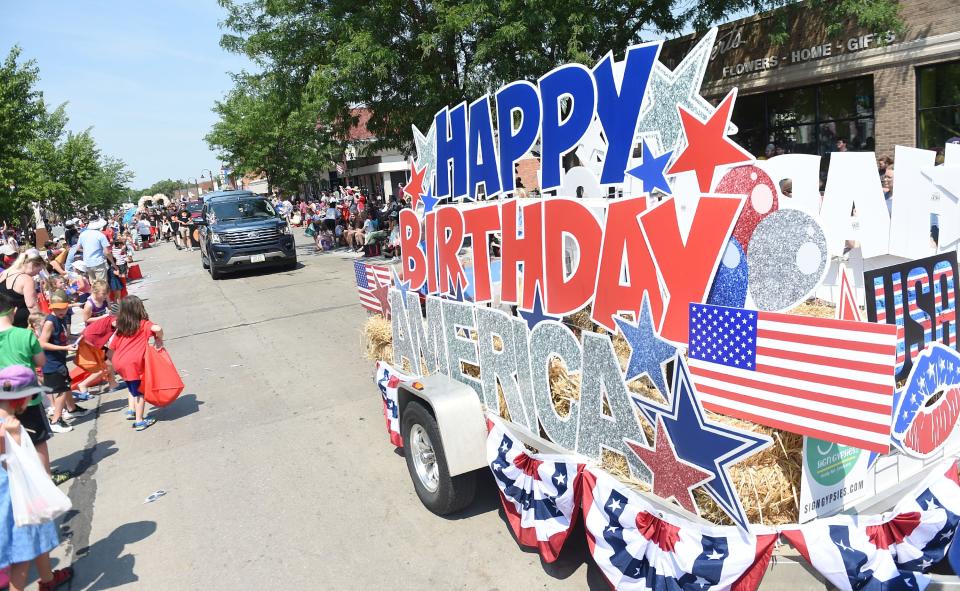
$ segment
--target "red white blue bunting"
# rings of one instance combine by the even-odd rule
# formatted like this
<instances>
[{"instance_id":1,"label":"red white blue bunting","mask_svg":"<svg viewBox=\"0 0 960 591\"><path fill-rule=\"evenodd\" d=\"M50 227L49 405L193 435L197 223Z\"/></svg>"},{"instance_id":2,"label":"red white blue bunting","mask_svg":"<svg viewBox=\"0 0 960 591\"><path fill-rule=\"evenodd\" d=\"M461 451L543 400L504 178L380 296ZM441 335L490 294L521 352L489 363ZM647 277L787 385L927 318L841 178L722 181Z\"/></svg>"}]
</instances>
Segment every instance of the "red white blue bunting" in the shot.
<instances>
[{"instance_id":1,"label":"red white blue bunting","mask_svg":"<svg viewBox=\"0 0 960 591\"><path fill-rule=\"evenodd\" d=\"M382 361L378 361L376 371L376 381L382 396L383 410L390 442L396 447L403 448L403 439L400 431L398 386L403 381L410 381L412 377L399 372L390 365Z\"/></svg>"},{"instance_id":2,"label":"red white blue bunting","mask_svg":"<svg viewBox=\"0 0 960 591\"><path fill-rule=\"evenodd\" d=\"M960 525L960 491L955 464L951 464L946 474L938 470L887 514L871 516L838 516L819 520L795 529L783 528L781 532L815 569L840 591L873 590L923 590L931 580L926 572L943 558Z\"/></svg>"},{"instance_id":3,"label":"red white blue bunting","mask_svg":"<svg viewBox=\"0 0 960 591\"><path fill-rule=\"evenodd\" d=\"M586 468L582 478L582 500L589 547L595 561L614 588L632 590L684 590L688 589L748 591L757 587L767 567L777 536L774 528L752 528L749 532L735 526L705 526L659 511L641 496L607 474Z\"/></svg>"},{"instance_id":4,"label":"red white blue bunting","mask_svg":"<svg viewBox=\"0 0 960 591\"><path fill-rule=\"evenodd\" d=\"M521 545L536 548L546 562L555 562L578 514L580 477L584 465L571 456L533 454L527 451L522 442L511 435L495 420L490 420L487 444L487 460L498 487L505 512L515 536Z\"/></svg>"}]
</instances>

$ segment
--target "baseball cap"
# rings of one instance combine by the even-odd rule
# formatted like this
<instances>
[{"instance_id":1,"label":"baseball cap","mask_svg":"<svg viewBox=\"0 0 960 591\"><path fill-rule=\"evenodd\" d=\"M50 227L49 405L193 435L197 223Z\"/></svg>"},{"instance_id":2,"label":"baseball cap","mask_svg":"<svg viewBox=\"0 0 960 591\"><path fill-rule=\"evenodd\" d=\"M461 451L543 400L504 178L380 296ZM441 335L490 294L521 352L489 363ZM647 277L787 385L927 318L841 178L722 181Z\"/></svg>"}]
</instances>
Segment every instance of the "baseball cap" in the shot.
<instances>
[{"instance_id":1,"label":"baseball cap","mask_svg":"<svg viewBox=\"0 0 960 591\"><path fill-rule=\"evenodd\" d=\"M13 365L0 370L0 400L13 400L27 397L36 394L50 392L50 388L42 387L38 382L36 373L30 369L23 366Z\"/></svg>"},{"instance_id":2,"label":"baseball cap","mask_svg":"<svg viewBox=\"0 0 960 591\"><path fill-rule=\"evenodd\" d=\"M70 305L69 300L66 294L63 290L57 290L50 295L49 302L49 307L53 310L60 310L68 308Z\"/></svg>"}]
</instances>

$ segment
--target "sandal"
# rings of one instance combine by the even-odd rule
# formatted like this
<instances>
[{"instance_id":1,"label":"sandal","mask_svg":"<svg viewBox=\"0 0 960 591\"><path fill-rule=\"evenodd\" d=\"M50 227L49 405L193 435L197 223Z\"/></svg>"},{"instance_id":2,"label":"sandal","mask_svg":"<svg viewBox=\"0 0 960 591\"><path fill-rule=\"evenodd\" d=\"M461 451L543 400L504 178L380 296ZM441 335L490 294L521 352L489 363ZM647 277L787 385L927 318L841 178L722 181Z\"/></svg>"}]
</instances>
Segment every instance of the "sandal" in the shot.
<instances>
[{"instance_id":1,"label":"sandal","mask_svg":"<svg viewBox=\"0 0 960 591\"><path fill-rule=\"evenodd\" d=\"M59 587L72 579L74 574L72 567L67 567L63 569L57 569L52 571L53 577L50 581L45 582L41 581L39 583L39 591L51 591Z\"/></svg>"}]
</instances>

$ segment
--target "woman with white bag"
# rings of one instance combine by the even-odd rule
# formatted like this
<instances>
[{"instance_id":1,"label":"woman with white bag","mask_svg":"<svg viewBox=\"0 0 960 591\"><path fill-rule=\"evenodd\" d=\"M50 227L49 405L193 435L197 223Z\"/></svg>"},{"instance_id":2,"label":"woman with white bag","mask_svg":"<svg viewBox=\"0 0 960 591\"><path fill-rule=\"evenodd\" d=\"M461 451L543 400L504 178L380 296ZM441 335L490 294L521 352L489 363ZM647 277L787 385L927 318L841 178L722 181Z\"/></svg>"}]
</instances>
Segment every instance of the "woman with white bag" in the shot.
<instances>
[{"instance_id":1,"label":"woman with white bag","mask_svg":"<svg viewBox=\"0 0 960 591\"><path fill-rule=\"evenodd\" d=\"M73 575L72 567L52 571L49 554L59 543L57 527L54 518L70 508L70 501L51 481L33 447L32 443L15 415L24 409L31 396L48 390L38 384L35 372L23 366L10 366L0 370L0 457L3 461L0 465L0 569L9 566L9 591L22 591L26 586L31 561L36 564L40 580L39 591L48 591L57 588L71 579Z\"/></svg>"}]
</instances>

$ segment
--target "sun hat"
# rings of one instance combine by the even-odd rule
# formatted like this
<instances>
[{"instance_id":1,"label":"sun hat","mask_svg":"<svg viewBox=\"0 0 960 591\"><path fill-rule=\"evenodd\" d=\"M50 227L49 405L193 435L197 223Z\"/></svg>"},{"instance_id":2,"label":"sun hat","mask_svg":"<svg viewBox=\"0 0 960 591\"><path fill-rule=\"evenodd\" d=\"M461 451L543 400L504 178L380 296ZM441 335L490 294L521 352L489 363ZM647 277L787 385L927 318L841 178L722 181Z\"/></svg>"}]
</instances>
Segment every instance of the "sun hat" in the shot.
<instances>
[{"instance_id":1,"label":"sun hat","mask_svg":"<svg viewBox=\"0 0 960 591\"><path fill-rule=\"evenodd\" d=\"M36 373L30 369L23 366L13 365L0 370L0 400L14 400L27 397L36 394L50 392L50 388L39 385Z\"/></svg>"},{"instance_id":2,"label":"sun hat","mask_svg":"<svg viewBox=\"0 0 960 591\"><path fill-rule=\"evenodd\" d=\"M0 248L0 255L7 256L12 256L17 254L17 251L12 245L4 243Z\"/></svg>"},{"instance_id":3,"label":"sun hat","mask_svg":"<svg viewBox=\"0 0 960 591\"><path fill-rule=\"evenodd\" d=\"M99 219L92 221L88 224L88 228L94 230L101 230L105 227L106 223L103 219Z\"/></svg>"}]
</instances>

